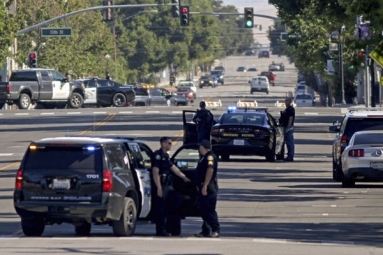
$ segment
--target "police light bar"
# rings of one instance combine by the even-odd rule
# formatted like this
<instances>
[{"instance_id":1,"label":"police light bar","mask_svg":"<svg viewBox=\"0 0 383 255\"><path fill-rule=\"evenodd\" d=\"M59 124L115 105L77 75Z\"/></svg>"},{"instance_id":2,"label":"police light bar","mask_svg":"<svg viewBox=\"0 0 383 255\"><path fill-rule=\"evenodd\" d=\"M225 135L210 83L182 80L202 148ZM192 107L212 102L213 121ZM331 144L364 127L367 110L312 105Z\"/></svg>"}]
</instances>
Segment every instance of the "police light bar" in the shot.
<instances>
[{"instance_id":1,"label":"police light bar","mask_svg":"<svg viewBox=\"0 0 383 255\"><path fill-rule=\"evenodd\" d=\"M229 111L233 111L237 110L237 107L235 106L231 106L227 107L228 112Z\"/></svg>"},{"instance_id":2,"label":"police light bar","mask_svg":"<svg viewBox=\"0 0 383 255\"><path fill-rule=\"evenodd\" d=\"M266 107L237 107L237 109L245 110L246 111L250 110L259 111L268 111L268 108Z\"/></svg>"}]
</instances>

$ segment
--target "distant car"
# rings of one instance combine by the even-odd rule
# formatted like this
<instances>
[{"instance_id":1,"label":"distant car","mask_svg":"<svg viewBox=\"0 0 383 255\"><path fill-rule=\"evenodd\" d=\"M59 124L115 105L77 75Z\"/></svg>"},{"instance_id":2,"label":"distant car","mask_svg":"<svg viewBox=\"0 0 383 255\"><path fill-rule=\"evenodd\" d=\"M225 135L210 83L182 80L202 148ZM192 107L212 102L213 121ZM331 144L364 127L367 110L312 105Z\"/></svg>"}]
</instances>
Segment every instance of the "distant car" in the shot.
<instances>
[{"instance_id":1,"label":"distant car","mask_svg":"<svg viewBox=\"0 0 383 255\"><path fill-rule=\"evenodd\" d=\"M247 71L246 67L242 66L238 67L236 71L239 72L246 72Z\"/></svg>"},{"instance_id":2,"label":"distant car","mask_svg":"<svg viewBox=\"0 0 383 255\"><path fill-rule=\"evenodd\" d=\"M254 56L255 55L255 51L252 49L248 49L247 51L246 49L245 55L248 56Z\"/></svg>"},{"instance_id":3,"label":"distant car","mask_svg":"<svg viewBox=\"0 0 383 255\"><path fill-rule=\"evenodd\" d=\"M383 181L383 131L379 130L375 130L373 131L361 131L355 132L341 156L343 176L342 185L344 187L351 187L355 185L355 182Z\"/></svg>"},{"instance_id":4,"label":"distant car","mask_svg":"<svg viewBox=\"0 0 383 255\"><path fill-rule=\"evenodd\" d=\"M275 86L276 75L271 71L264 71L260 73L259 76L266 76L268 78L269 82L272 86Z\"/></svg>"},{"instance_id":5,"label":"distant car","mask_svg":"<svg viewBox=\"0 0 383 255\"><path fill-rule=\"evenodd\" d=\"M249 68L248 67L247 72L254 72L258 71L257 68L253 67Z\"/></svg>"},{"instance_id":6,"label":"distant car","mask_svg":"<svg viewBox=\"0 0 383 255\"><path fill-rule=\"evenodd\" d=\"M217 77L218 79L218 83L221 83L219 84L224 85L224 76L222 70L212 70L211 73L211 75L213 75Z\"/></svg>"},{"instance_id":7,"label":"distant car","mask_svg":"<svg viewBox=\"0 0 383 255\"><path fill-rule=\"evenodd\" d=\"M275 64L271 64L271 66L270 64L268 69L271 71L280 71L280 66Z\"/></svg>"},{"instance_id":8,"label":"distant car","mask_svg":"<svg viewBox=\"0 0 383 255\"><path fill-rule=\"evenodd\" d=\"M256 91L262 92L266 92L266 94L269 94L269 82L267 77L265 76L257 76L259 77L254 77L249 81L250 87L250 93L253 94L253 92L258 92Z\"/></svg>"},{"instance_id":9,"label":"distant car","mask_svg":"<svg viewBox=\"0 0 383 255\"><path fill-rule=\"evenodd\" d=\"M261 50L263 51L259 51L258 56L258 58L269 58L269 51L265 50Z\"/></svg>"},{"instance_id":10,"label":"distant car","mask_svg":"<svg viewBox=\"0 0 383 255\"><path fill-rule=\"evenodd\" d=\"M201 76L199 82L199 88L203 88L205 86L209 86L214 87L216 86L215 81L216 80L215 76L209 75L203 75L205 76Z\"/></svg>"},{"instance_id":11,"label":"distant car","mask_svg":"<svg viewBox=\"0 0 383 255\"><path fill-rule=\"evenodd\" d=\"M135 99L135 92L133 86L129 85L124 85L111 80L94 78L92 79L82 81L85 87L85 98L84 105L94 105L106 107L111 106L119 107L128 106L132 104Z\"/></svg>"},{"instance_id":12,"label":"distant car","mask_svg":"<svg viewBox=\"0 0 383 255\"><path fill-rule=\"evenodd\" d=\"M307 86L304 84L298 84L295 90L295 94L301 94L307 92Z\"/></svg>"},{"instance_id":13,"label":"distant car","mask_svg":"<svg viewBox=\"0 0 383 255\"><path fill-rule=\"evenodd\" d=\"M179 82L177 86L177 87L186 86L191 88L194 93L197 93L197 88L193 81L179 81Z\"/></svg>"},{"instance_id":14,"label":"distant car","mask_svg":"<svg viewBox=\"0 0 383 255\"><path fill-rule=\"evenodd\" d=\"M177 90L176 94L180 96L183 96L187 98L190 102L194 102L194 99L196 99L196 94L192 91L190 87L186 86L180 86L182 87L178 87Z\"/></svg>"},{"instance_id":15,"label":"distant car","mask_svg":"<svg viewBox=\"0 0 383 255\"><path fill-rule=\"evenodd\" d=\"M225 67L222 66L218 66L213 69L216 71L221 71L224 76L225 74Z\"/></svg>"},{"instance_id":16,"label":"distant car","mask_svg":"<svg viewBox=\"0 0 383 255\"><path fill-rule=\"evenodd\" d=\"M307 94L296 94L294 98L294 103L295 103L297 107L310 107L314 105L314 100L312 96L313 95Z\"/></svg>"}]
</instances>

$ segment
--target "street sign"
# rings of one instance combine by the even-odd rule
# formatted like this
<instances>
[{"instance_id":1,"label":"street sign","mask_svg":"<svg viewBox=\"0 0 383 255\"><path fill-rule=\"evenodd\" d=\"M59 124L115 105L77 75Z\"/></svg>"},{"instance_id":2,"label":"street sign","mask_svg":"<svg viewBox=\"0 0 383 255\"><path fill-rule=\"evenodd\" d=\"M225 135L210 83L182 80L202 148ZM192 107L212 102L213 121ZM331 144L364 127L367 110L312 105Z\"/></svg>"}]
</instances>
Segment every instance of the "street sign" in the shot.
<instances>
[{"instance_id":1,"label":"street sign","mask_svg":"<svg viewBox=\"0 0 383 255\"><path fill-rule=\"evenodd\" d=\"M62 37L71 36L72 32L72 28L70 27L65 27L63 28L41 28L41 36L44 37Z\"/></svg>"},{"instance_id":2,"label":"street sign","mask_svg":"<svg viewBox=\"0 0 383 255\"><path fill-rule=\"evenodd\" d=\"M369 55L372 59L381 66L383 67L383 51L382 53L381 48L383 41L381 41L378 46L374 48L374 49Z\"/></svg>"},{"instance_id":3,"label":"street sign","mask_svg":"<svg viewBox=\"0 0 383 255\"><path fill-rule=\"evenodd\" d=\"M285 41L290 38L293 39L297 38L301 38L301 35L299 34L289 34L285 32L282 32L280 37L281 41Z\"/></svg>"},{"instance_id":4,"label":"street sign","mask_svg":"<svg viewBox=\"0 0 383 255\"><path fill-rule=\"evenodd\" d=\"M331 42L332 43L339 43L340 41L340 35L338 31L333 31L330 36Z\"/></svg>"},{"instance_id":5,"label":"street sign","mask_svg":"<svg viewBox=\"0 0 383 255\"><path fill-rule=\"evenodd\" d=\"M280 41L286 41L288 38L288 34L286 32L282 32L281 35L280 39L282 40Z\"/></svg>"}]
</instances>

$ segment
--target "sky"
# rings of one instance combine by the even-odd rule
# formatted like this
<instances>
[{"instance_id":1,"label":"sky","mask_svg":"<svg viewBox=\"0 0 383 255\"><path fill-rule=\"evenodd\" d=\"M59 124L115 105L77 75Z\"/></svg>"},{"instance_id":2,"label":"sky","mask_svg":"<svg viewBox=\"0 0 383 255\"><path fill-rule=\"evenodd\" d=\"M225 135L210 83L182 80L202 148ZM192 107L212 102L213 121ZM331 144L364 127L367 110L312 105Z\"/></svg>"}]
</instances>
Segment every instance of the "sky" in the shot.
<instances>
[{"instance_id":1,"label":"sky","mask_svg":"<svg viewBox=\"0 0 383 255\"><path fill-rule=\"evenodd\" d=\"M232 5L236 6L239 12L243 12L244 7L254 7L254 14L263 14L277 17L277 12L276 8L272 5L268 5L268 0L223 0L224 5ZM273 20L258 17L254 17L254 23L260 25L258 24L262 24L262 32L257 28L254 29L255 39L261 44L269 44L269 40L268 40L266 32L269 26L271 26L274 24Z\"/></svg>"}]
</instances>

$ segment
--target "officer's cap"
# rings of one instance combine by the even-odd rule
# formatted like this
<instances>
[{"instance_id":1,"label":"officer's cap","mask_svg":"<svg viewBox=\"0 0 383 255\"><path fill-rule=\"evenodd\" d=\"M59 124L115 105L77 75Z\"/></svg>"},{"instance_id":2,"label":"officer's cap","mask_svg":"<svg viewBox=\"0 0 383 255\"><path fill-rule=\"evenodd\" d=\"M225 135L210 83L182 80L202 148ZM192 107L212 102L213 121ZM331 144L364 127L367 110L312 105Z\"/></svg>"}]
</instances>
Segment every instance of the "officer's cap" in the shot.
<instances>
[{"instance_id":1,"label":"officer's cap","mask_svg":"<svg viewBox=\"0 0 383 255\"><path fill-rule=\"evenodd\" d=\"M199 106L202 107L206 107L206 105L205 101L201 101Z\"/></svg>"},{"instance_id":2,"label":"officer's cap","mask_svg":"<svg viewBox=\"0 0 383 255\"><path fill-rule=\"evenodd\" d=\"M202 146L207 149L211 149L211 145L210 141L206 140L202 140L199 144L201 146Z\"/></svg>"}]
</instances>

